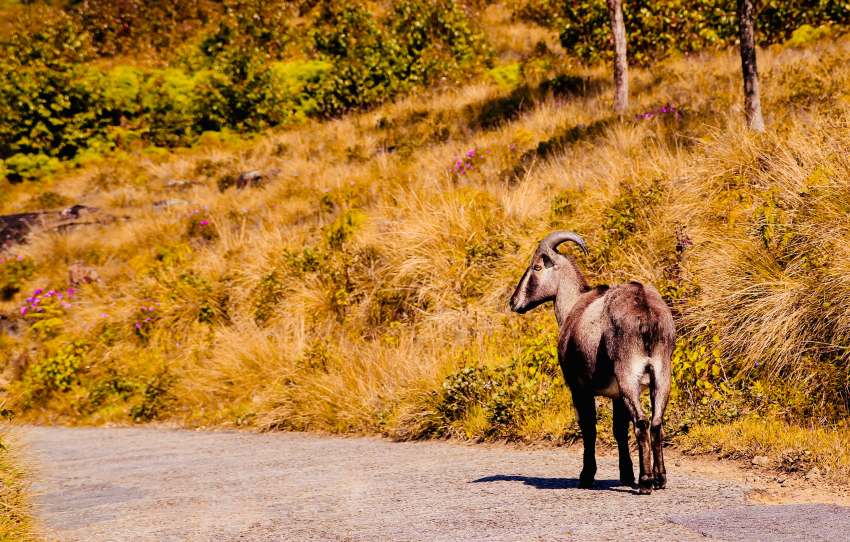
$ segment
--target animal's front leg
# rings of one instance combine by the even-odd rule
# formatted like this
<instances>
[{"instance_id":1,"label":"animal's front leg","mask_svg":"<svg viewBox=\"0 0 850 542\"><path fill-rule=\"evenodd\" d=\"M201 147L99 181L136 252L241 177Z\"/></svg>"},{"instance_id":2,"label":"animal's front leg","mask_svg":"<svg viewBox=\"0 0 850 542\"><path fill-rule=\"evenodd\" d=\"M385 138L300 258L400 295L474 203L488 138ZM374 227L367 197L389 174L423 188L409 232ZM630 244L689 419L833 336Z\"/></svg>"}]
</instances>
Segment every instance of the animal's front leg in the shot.
<instances>
[{"instance_id":1,"label":"animal's front leg","mask_svg":"<svg viewBox=\"0 0 850 542\"><path fill-rule=\"evenodd\" d=\"M573 400L577 411L579 424L581 429L584 447L583 466L580 476L579 483L579 488L589 488L593 485L597 468L595 457L596 427L596 408L594 396L589 394L573 391Z\"/></svg>"}]
</instances>

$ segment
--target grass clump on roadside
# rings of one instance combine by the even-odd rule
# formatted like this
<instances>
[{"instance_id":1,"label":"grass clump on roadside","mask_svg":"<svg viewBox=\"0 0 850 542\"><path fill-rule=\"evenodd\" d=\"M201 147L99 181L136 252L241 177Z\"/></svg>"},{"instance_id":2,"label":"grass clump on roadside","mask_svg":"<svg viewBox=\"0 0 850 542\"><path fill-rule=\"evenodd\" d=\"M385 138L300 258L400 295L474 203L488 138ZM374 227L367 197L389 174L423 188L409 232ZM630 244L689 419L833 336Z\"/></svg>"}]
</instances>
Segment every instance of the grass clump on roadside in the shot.
<instances>
[{"instance_id":1,"label":"grass clump on roadside","mask_svg":"<svg viewBox=\"0 0 850 542\"><path fill-rule=\"evenodd\" d=\"M0 514L0 541L11 542L28 542L38 540L35 536L26 474L14 448L16 443L5 430L0 430L0 506L3 510Z\"/></svg>"}]
</instances>

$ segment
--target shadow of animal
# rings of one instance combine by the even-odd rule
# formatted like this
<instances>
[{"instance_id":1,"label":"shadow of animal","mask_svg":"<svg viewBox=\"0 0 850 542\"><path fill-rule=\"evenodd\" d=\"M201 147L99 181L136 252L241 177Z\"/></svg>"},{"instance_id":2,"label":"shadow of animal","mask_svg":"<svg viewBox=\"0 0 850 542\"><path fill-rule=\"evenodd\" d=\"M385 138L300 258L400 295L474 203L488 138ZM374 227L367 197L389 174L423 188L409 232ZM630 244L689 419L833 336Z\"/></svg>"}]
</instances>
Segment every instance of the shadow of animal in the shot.
<instances>
[{"instance_id":1,"label":"shadow of animal","mask_svg":"<svg viewBox=\"0 0 850 542\"><path fill-rule=\"evenodd\" d=\"M485 483L506 481L519 482L537 489L552 490L579 489L579 480L576 478L558 478L536 477L517 475L491 475L471 481L470 483ZM632 489L624 485L618 480L598 480L592 489L597 490L606 490L620 492L626 492L633 493Z\"/></svg>"}]
</instances>

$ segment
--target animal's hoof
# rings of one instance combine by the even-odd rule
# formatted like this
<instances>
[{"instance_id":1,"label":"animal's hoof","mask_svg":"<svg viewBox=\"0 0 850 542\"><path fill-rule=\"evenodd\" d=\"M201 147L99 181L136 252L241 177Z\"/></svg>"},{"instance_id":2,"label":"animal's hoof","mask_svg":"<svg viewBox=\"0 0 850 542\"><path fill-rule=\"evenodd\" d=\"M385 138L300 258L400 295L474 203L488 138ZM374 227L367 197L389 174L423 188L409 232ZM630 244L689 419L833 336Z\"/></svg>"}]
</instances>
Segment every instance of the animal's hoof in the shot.
<instances>
[{"instance_id":1,"label":"animal's hoof","mask_svg":"<svg viewBox=\"0 0 850 542\"><path fill-rule=\"evenodd\" d=\"M653 487L656 489L662 489L666 488L667 479L666 481L666 475L662 474L657 474L653 481Z\"/></svg>"},{"instance_id":2,"label":"animal's hoof","mask_svg":"<svg viewBox=\"0 0 850 542\"><path fill-rule=\"evenodd\" d=\"M633 488L637 487L635 481L634 477L622 477L621 475L620 480L621 485Z\"/></svg>"},{"instance_id":3,"label":"animal's hoof","mask_svg":"<svg viewBox=\"0 0 850 542\"><path fill-rule=\"evenodd\" d=\"M641 495L649 495L653 492L651 487L645 487L641 486L640 488L639 486L638 493Z\"/></svg>"},{"instance_id":4,"label":"animal's hoof","mask_svg":"<svg viewBox=\"0 0 850 542\"><path fill-rule=\"evenodd\" d=\"M582 474L579 479L578 487L582 489L589 489L593 487L594 483L594 476L590 476Z\"/></svg>"},{"instance_id":5,"label":"animal's hoof","mask_svg":"<svg viewBox=\"0 0 850 542\"><path fill-rule=\"evenodd\" d=\"M639 485L638 492L642 495L647 495L651 494L654 481L654 479L647 477L642 476L640 480Z\"/></svg>"}]
</instances>

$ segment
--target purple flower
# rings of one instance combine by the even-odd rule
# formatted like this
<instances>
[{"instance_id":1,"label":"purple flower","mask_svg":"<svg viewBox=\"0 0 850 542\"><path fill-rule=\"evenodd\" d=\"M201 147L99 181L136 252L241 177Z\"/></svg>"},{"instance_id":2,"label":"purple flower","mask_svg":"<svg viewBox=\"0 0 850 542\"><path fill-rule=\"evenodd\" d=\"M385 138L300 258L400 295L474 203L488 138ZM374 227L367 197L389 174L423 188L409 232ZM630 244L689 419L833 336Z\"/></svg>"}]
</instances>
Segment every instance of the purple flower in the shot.
<instances>
[{"instance_id":1,"label":"purple flower","mask_svg":"<svg viewBox=\"0 0 850 542\"><path fill-rule=\"evenodd\" d=\"M140 330L141 328L141 323L137 321L136 323L135 321L135 328L136 330Z\"/></svg>"},{"instance_id":2,"label":"purple flower","mask_svg":"<svg viewBox=\"0 0 850 542\"><path fill-rule=\"evenodd\" d=\"M100 316L102 318L107 318L108 316L108 314L106 313L101 313Z\"/></svg>"},{"instance_id":3,"label":"purple flower","mask_svg":"<svg viewBox=\"0 0 850 542\"><path fill-rule=\"evenodd\" d=\"M473 158L475 155L475 149L469 149L471 150L467 151L466 156L468 158Z\"/></svg>"},{"instance_id":4,"label":"purple flower","mask_svg":"<svg viewBox=\"0 0 850 542\"><path fill-rule=\"evenodd\" d=\"M71 307L71 304L67 302L64 302L61 304L63 308L68 309Z\"/></svg>"},{"instance_id":5,"label":"purple flower","mask_svg":"<svg viewBox=\"0 0 850 542\"><path fill-rule=\"evenodd\" d=\"M72 287L67 289L66 293L69 298L74 296L75 292L75 289Z\"/></svg>"},{"instance_id":6,"label":"purple flower","mask_svg":"<svg viewBox=\"0 0 850 542\"><path fill-rule=\"evenodd\" d=\"M33 296L37 296L41 294L43 291L43 289L39 288L33 292Z\"/></svg>"},{"instance_id":7,"label":"purple flower","mask_svg":"<svg viewBox=\"0 0 850 542\"><path fill-rule=\"evenodd\" d=\"M25 316L28 310L26 306L22 306L20 309L20 312L21 316Z\"/></svg>"},{"instance_id":8,"label":"purple flower","mask_svg":"<svg viewBox=\"0 0 850 542\"><path fill-rule=\"evenodd\" d=\"M202 226L205 226L209 224L209 221L205 219L203 220L202 220L198 223Z\"/></svg>"}]
</instances>

